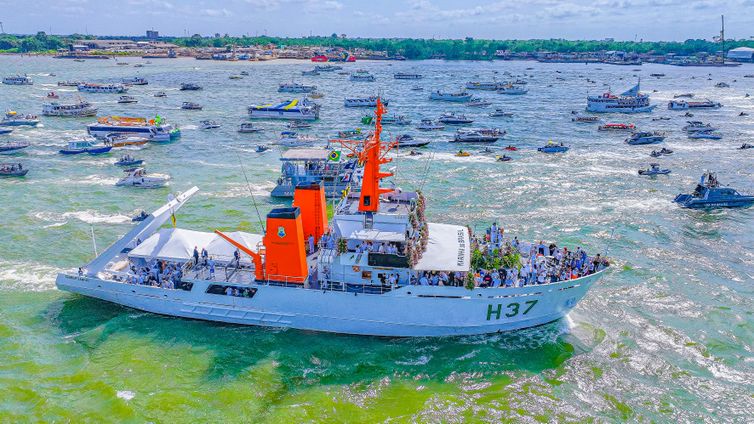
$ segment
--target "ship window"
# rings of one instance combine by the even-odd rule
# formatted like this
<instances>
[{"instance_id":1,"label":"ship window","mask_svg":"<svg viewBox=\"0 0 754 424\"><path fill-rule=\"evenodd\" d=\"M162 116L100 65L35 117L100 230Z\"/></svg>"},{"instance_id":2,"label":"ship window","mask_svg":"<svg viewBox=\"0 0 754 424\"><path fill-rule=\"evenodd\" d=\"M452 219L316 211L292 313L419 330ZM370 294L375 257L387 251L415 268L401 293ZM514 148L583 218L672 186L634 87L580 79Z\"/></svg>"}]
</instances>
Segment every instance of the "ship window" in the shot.
<instances>
[{"instance_id":1,"label":"ship window","mask_svg":"<svg viewBox=\"0 0 754 424\"><path fill-rule=\"evenodd\" d=\"M361 276L362 274L362 279L371 279L372 273L371 271L362 271Z\"/></svg>"},{"instance_id":2,"label":"ship window","mask_svg":"<svg viewBox=\"0 0 754 424\"><path fill-rule=\"evenodd\" d=\"M211 294L227 296L243 297L250 298L254 296L257 291L256 288L245 287L229 285L212 284L208 288L206 292L207 294ZM228 288L232 289L231 290L231 294L228 294Z\"/></svg>"}]
</instances>

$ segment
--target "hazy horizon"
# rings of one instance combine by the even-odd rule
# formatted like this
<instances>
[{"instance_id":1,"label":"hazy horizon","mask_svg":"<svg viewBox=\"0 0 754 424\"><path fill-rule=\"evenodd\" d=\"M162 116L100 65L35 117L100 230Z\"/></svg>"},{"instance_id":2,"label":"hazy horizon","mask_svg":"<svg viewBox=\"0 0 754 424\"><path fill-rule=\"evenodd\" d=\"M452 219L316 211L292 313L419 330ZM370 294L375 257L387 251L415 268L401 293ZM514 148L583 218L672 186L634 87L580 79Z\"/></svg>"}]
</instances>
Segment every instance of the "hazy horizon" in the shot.
<instances>
[{"instance_id":1,"label":"hazy horizon","mask_svg":"<svg viewBox=\"0 0 754 424\"><path fill-rule=\"evenodd\" d=\"M726 15L726 38L742 39L754 36L754 14L747 13L754 4L754 0L568 0L531 0L527 2L470 0L465 2L446 0L387 0L368 4L355 0L239 0L213 1L128 0L117 2L86 0L41 0L28 3L0 0L0 19L6 33L33 34L39 31L64 35L76 33L104 36L141 36L148 29L158 30L161 36L185 36L194 34L265 35L285 37L316 35L345 34L350 37L375 38L422 38L545 39L598 40L608 38L631 41L682 41L688 39L709 39L719 34L721 13Z\"/></svg>"}]
</instances>

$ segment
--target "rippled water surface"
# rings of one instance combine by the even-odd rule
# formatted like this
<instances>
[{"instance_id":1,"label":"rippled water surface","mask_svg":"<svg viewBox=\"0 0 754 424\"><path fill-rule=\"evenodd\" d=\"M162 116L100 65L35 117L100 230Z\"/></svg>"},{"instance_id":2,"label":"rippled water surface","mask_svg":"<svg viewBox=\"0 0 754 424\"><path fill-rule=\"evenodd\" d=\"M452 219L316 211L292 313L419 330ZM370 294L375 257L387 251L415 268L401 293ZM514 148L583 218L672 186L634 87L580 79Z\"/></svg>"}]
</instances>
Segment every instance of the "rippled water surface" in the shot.
<instances>
[{"instance_id":1,"label":"rippled water surface","mask_svg":"<svg viewBox=\"0 0 754 424\"><path fill-rule=\"evenodd\" d=\"M184 135L177 143L151 146L135 154L146 159L148 170L173 176L170 189L142 191L117 188L116 156L64 158L56 152L66 141L81 136L88 120L44 118L39 129L20 128L0 139L32 142L25 154L0 160L21 161L32 170L24 180L0 180L0 415L0 421L257 422L359 422L574 421L751 422L754 409L754 289L754 210L686 211L671 203L675 194L691 190L703 170L718 170L720 180L748 193L754 192L754 150L736 150L744 142L754 143L754 89L753 66L730 69L678 68L655 65L629 67L521 62L445 62L357 63L377 75L377 83L349 83L345 75L300 76L312 64L300 62L228 63L188 60L154 60L142 68L114 64L113 60L84 62L0 56L2 74L28 73L36 81L32 87L0 86L0 108L38 114L48 90L74 97L75 89L56 87L58 80L112 81L139 74L150 84L130 89L139 104L117 105L117 95L86 94L103 114L161 116L180 125ZM512 234L609 252L616 265L564 321L513 334L451 339L386 339L329 335L234 326L160 317L57 291L54 286L55 273L83 264L92 257L91 231L102 248L127 231L134 211L162 205L169 192L200 186L201 192L179 213L179 225L200 230L227 229L260 230L249 193L253 191L262 213L282 203L268 198L279 172L279 152L253 153L256 145L273 141L284 123L260 123L267 131L252 135L235 132L248 104L284 100L276 84L290 81L315 83L324 94L322 118L309 132L325 140L341 129L357 127L364 110L345 110L343 97L382 92L390 101L390 111L415 120L454 110L474 116L475 124L505 128L510 135L496 144L520 146L512 162L498 163L490 156L455 157L449 131L424 135L408 127L400 130L437 142L420 157L396 154L396 184L407 189L422 188L429 198L428 215L433 221L485 225L496 219ZM570 111L584 109L586 93L628 89L638 78L659 108L652 114L608 118L669 133L665 145L676 153L658 160L673 170L669 177L639 178L635 172L652 161L648 154L655 146L626 146L623 135L599 133L593 124L572 124ZM525 97L478 93L515 114L514 118L487 118L489 110L427 101L430 89L457 89L467 80L505 79L506 71L529 82ZM686 91L724 103L723 109L696 113L696 118L718 125L726 137L720 141L690 141L680 130L686 119L664 106L672 96ZM550 139L564 142L572 148L564 155L539 155L535 148ZM392 80L395 71L424 73L419 82ZM200 119L216 119L223 127L212 132L197 129ZM202 92L178 92L179 83L192 81L206 87ZM186 99L204 104L204 111L183 111L178 108ZM251 74L240 81L227 78L243 70ZM166 91L168 98L153 98L155 91ZM719 81L729 82L730 88L713 88ZM424 92L409 90L418 83ZM652 116L673 119L653 122ZM247 187L240 163L250 180Z\"/></svg>"}]
</instances>

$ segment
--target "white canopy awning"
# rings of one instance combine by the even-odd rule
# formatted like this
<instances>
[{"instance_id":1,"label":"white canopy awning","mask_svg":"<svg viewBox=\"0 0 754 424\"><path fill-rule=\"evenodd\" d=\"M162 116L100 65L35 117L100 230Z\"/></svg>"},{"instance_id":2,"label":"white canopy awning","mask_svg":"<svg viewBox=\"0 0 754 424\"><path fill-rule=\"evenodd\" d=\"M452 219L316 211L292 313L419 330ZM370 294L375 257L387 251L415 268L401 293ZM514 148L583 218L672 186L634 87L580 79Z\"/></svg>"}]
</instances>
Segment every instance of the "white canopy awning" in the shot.
<instances>
[{"instance_id":1,"label":"white canopy awning","mask_svg":"<svg viewBox=\"0 0 754 424\"><path fill-rule=\"evenodd\" d=\"M414 269L421 271L468 271L470 268L470 243L468 231L466 227L453 225L433 223L428 223L429 238L426 250Z\"/></svg>"},{"instance_id":2,"label":"white canopy awning","mask_svg":"<svg viewBox=\"0 0 754 424\"><path fill-rule=\"evenodd\" d=\"M188 261L192 256L195 245L199 251L206 248L208 255L220 260L232 258L236 248L221 237L213 233L181 229L168 228L160 230L148 238L130 252L128 256L132 258L155 259L177 261ZM262 239L261 235L237 231L225 234L235 241L244 245L252 251L258 251L258 246Z\"/></svg>"},{"instance_id":3,"label":"white canopy awning","mask_svg":"<svg viewBox=\"0 0 754 424\"><path fill-rule=\"evenodd\" d=\"M404 234L390 231L383 231L376 229L362 229L349 234L351 235L346 238L354 240L365 240L385 242L404 242L405 238Z\"/></svg>"}]
</instances>

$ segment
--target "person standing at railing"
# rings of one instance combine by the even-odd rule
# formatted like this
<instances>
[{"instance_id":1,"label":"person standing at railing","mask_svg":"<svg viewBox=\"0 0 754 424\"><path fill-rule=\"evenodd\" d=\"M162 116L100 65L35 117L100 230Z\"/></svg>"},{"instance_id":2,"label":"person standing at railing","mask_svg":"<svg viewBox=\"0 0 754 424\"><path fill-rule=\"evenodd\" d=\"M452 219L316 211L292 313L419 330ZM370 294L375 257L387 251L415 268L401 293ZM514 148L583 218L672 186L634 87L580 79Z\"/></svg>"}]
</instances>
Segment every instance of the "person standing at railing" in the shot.
<instances>
[{"instance_id":1,"label":"person standing at railing","mask_svg":"<svg viewBox=\"0 0 754 424\"><path fill-rule=\"evenodd\" d=\"M193 252L194 264L196 267L199 263L199 252L197 246L195 246Z\"/></svg>"}]
</instances>

